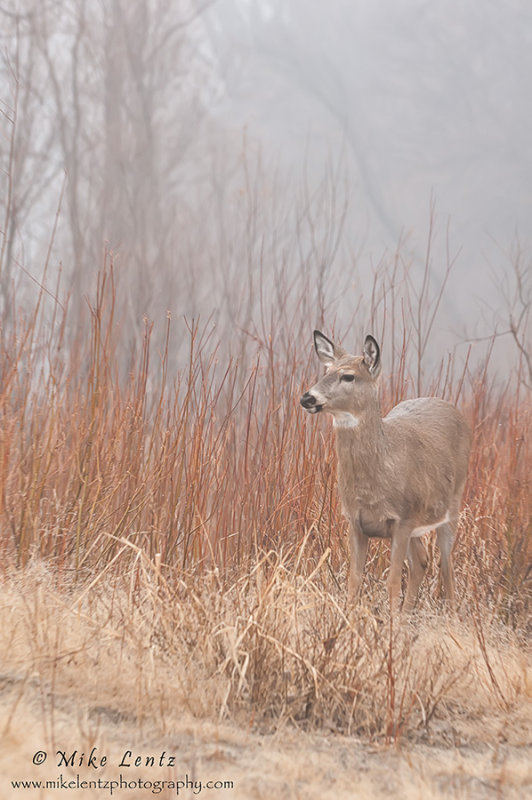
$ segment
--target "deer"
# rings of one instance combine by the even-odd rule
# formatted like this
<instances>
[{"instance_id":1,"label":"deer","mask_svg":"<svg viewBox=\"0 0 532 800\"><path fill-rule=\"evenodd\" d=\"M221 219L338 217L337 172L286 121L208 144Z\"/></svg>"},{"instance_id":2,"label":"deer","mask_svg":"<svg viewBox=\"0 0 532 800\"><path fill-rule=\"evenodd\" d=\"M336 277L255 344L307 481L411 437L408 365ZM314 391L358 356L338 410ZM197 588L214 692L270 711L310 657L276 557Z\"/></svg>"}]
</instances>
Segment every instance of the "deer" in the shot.
<instances>
[{"instance_id":1,"label":"deer","mask_svg":"<svg viewBox=\"0 0 532 800\"><path fill-rule=\"evenodd\" d=\"M313 334L316 354L326 368L325 375L300 398L301 405L310 415L325 412L331 415L335 434L338 469L338 487L343 511L349 522L349 599L354 602L359 596L370 538L391 539L391 560L388 579L388 590L392 614L401 611L401 583L403 563L408 562L408 578L402 610L406 614L412 611L428 564L427 552L421 538L426 533L436 530L445 603L448 608L455 609L455 583L452 559L452 552L463 492L467 476L471 438L469 423L452 403L436 397L420 397L400 402L383 419L379 391L381 367L380 348L374 336L366 335L362 355L352 356L316 329Z\"/></svg>"}]
</instances>

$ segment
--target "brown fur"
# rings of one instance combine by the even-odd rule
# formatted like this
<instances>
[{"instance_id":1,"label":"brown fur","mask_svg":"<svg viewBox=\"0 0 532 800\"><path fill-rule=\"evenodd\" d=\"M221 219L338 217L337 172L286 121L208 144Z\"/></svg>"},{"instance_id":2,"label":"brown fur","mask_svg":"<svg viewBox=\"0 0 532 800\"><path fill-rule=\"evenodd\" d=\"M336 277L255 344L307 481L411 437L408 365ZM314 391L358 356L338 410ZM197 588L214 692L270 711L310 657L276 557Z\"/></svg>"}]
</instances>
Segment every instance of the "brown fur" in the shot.
<instances>
[{"instance_id":1,"label":"brown fur","mask_svg":"<svg viewBox=\"0 0 532 800\"><path fill-rule=\"evenodd\" d=\"M392 548L389 588L392 608L399 607L402 564L408 558L410 573L404 606L407 611L412 608L427 564L426 552L417 529L437 528L445 595L450 604L454 605L455 595L451 553L462 494L467 474L471 435L467 422L452 404L437 398L419 398L399 403L383 420L379 397L380 351L374 338L367 337L363 356L351 356L315 331L315 344L318 355L328 368L326 375L302 397L301 404L311 412L326 411L332 415L335 423L340 498L350 525L350 593L355 596L359 590L370 537L391 538ZM346 376L354 375L354 380L347 382Z\"/></svg>"}]
</instances>

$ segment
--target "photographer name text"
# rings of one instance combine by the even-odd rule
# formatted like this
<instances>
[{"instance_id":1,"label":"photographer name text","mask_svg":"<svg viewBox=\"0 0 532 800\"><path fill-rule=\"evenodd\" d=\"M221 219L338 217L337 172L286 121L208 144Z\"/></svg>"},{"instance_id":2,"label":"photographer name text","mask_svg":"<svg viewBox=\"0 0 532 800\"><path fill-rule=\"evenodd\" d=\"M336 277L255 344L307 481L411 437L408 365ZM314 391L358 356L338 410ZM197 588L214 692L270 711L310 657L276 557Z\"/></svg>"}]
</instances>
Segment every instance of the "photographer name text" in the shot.
<instances>
[{"instance_id":1,"label":"photographer name text","mask_svg":"<svg viewBox=\"0 0 532 800\"><path fill-rule=\"evenodd\" d=\"M111 764L109 756L98 752L98 747L96 746L86 753L76 749L72 751L60 750L55 751L57 767L66 767L77 768L86 767L95 770L101 769ZM162 767L171 768L177 766L177 757L164 751L156 754L138 754L127 748L115 765L120 768L143 767ZM33 757L33 763L41 766L47 758L47 753L38 750Z\"/></svg>"}]
</instances>

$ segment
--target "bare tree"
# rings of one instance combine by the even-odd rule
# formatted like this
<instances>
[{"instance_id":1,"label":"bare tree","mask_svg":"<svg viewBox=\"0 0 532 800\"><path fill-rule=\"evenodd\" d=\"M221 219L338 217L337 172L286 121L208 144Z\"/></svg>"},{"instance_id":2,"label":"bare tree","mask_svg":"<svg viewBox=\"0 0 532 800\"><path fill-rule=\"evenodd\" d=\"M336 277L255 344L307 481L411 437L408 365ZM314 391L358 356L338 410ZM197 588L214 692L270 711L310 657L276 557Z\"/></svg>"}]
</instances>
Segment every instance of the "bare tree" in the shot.
<instances>
[{"instance_id":1,"label":"bare tree","mask_svg":"<svg viewBox=\"0 0 532 800\"><path fill-rule=\"evenodd\" d=\"M32 50L32 42L27 30L31 17L30 11L13 13L1 8L0 13L7 21L10 35L4 34L2 56L0 63L0 78L6 90L6 95L0 99L2 139L8 146L1 148L0 191L1 226L0 231L0 286L1 310L4 326L9 325L13 292L23 272L24 262L34 254L35 245L26 234L28 226L34 231L42 229L45 212L42 198L51 192L56 204L60 193L61 165L52 152L57 129L55 125L43 111L43 90L41 65ZM30 263L30 275L35 271Z\"/></svg>"},{"instance_id":2,"label":"bare tree","mask_svg":"<svg viewBox=\"0 0 532 800\"><path fill-rule=\"evenodd\" d=\"M0 290L5 296L13 258L14 243L24 219L37 204L42 210L53 208L47 189L52 178L64 171L67 176L60 246L76 303L89 288L100 265L103 241L121 255L121 292L131 329L142 324L143 315L153 311L154 296L158 293L166 297L178 266L173 248L176 208L185 203L189 148L195 144L212 90L208 59L201 52L200 30L196 24L203 7L185 0L171 4L158 0L145 0L136 4L115 0L104 6L80 0L27 0L16 15L0 7L5 24L3 69L11 84L11 96L4 101L3 117L10 146L4 160L5 197Z\"/></svg>"}]
</instances>

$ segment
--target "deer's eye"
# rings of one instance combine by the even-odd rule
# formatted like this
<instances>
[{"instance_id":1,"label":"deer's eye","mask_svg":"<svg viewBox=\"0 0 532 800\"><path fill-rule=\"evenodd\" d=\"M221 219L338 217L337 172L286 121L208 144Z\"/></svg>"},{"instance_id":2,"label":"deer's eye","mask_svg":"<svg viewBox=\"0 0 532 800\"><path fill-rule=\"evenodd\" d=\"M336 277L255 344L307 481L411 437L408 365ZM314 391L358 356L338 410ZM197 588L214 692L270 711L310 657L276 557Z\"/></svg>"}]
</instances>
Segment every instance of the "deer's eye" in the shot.
<instances>
[{"instance_id":1,"label":"deer's eye","mask_svg":"<svg viewBox=\"0 0 532 800\"><path fill-rule=\"evenodd\" d=\"M342 381L349 382L353 382L355 378L356 377L352 374L346 373L347 374L342 374L340 380Z\"/></svg>"}]
</instances>

